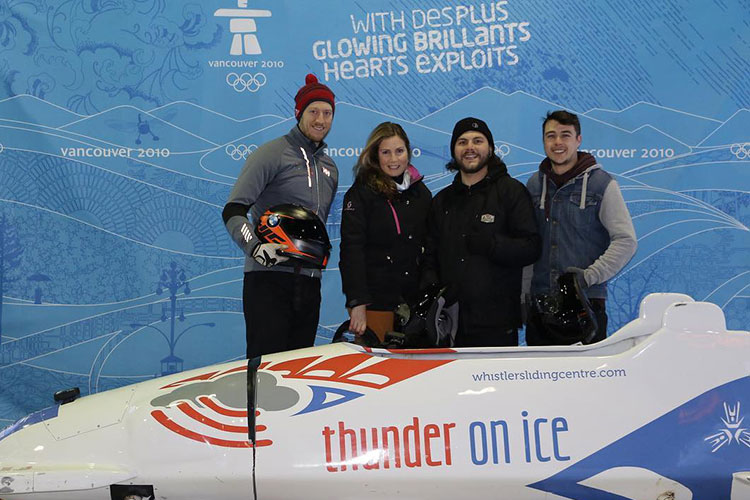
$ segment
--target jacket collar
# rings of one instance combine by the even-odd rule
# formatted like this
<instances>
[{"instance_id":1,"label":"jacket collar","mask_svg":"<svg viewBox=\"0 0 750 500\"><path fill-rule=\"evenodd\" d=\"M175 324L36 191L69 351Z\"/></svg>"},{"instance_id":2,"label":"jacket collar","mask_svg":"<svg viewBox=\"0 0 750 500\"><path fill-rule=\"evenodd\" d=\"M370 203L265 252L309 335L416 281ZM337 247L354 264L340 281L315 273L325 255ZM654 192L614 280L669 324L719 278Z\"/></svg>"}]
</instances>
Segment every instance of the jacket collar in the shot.
<instances>
[{"instance_id":1,"label":"jacket collar","mask_svg":"<svg viewBox=\"0 0 750 500\"><path fill-rule=\"evenodd\" d=\"M550 159L547 157L540 163L539 170L542 175L551 181L559 188L584 175L589 173L594 169L599 167L594 157L589 153L579 151L576 164L569 170L563 174L559 175L554 173Z\"/></svg>"},{"instance_id":2,"label":"jacket collar","mask_svg":"<svg viewBox=\"0 0 750 500\"><path fill-rule=\"evenodd\" d=\"M313 154L316 154L328 147L326 142L322 141L317 145L306 136L302 132L296 124L286 136L290 143L295 147L302 147Z\"/></svg>"},{"instance_id":3,"label":"jacket collar","mask_svg":"<svg viewBox=\"0 0 750 500\"><path fill-rule=\"evenodd\" d=\"M411 181L412 184L423 179L423 175L412 165L410 163L407 169L408 170Z\"/></svg>"}]
</instances>

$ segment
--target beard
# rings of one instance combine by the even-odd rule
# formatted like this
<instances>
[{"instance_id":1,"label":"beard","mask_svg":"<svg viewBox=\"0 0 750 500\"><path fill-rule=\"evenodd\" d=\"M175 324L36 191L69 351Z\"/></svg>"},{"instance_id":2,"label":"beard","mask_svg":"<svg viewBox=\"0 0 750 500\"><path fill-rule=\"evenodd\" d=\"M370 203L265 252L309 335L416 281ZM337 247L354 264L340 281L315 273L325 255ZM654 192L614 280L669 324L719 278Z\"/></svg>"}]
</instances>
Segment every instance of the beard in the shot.
<instances>
[{"instance_id":1,"label":"beard","mask_svg":"<svg viewBox=\"0 0 750 500\"><path fill-rule=\"evenodd\" d=\"M468 166L464 163L463 159L457 159L456 162L459 171L467 174L471 174L476 173L480 171L489 165L492 153L488 153L485 157L480 157L480 161L474 166Z\"/></svg>"},{"instance_id":2,"label":"beard","mask_svg":"<svg viewBox=\"0 0 750 500\"><path fill-rule=\"evenodd\" d=\"M321 138L313 137L311 136L319 134L319 132L311 127L309 125L305 130L301 130L306 137L312 141L317 143L323 141L329 133L331 129L330 128L322 134Z\"/></svg>"}]
</instances>

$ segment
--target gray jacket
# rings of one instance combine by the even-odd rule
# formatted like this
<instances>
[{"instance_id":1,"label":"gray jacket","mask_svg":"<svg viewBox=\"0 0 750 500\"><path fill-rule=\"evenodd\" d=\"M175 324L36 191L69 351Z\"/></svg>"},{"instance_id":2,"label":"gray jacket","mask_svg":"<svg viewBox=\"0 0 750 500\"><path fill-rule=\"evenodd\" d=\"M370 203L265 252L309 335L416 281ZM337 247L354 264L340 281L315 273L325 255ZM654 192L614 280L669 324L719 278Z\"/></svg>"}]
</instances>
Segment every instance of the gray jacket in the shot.
<instances>
[{"instance_id":1,"label":"gray jacket","mask_svg":"<svg viewBox=\"0 0 750 500\"><path fill-rule=\"evenodd\" d=\"M254 248L260 243L253 230L255 221L271 206L284 203L299 204L313 211L325 222L328 216L338 185L338 171L334 162L324 151L326 145L323 141L317 146L301 132L296 125L287 134L262 145L248 157L230 195L222 215L228 231L233 239L246 255L244 271L268 271L295 272L294 267L278 266L267 268L257 263L251 256ZM303 268L301 273L314 277L320 277L320 270ZM251 217L247 217L248 210Z\"/></svg>"}]
</instances>

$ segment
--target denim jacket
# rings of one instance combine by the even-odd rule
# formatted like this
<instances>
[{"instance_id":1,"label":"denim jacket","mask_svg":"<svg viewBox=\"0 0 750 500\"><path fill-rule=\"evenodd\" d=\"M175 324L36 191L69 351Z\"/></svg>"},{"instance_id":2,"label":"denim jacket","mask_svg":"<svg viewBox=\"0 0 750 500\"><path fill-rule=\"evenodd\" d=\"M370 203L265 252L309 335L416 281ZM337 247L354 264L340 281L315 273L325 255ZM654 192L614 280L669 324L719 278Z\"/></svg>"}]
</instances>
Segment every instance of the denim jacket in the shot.
<instances>
[{"instance_id":1,"label":"denim jacket","mask_svg":"<svg viewBox=\"0 0 750 500\"><path fill-rule=\"evenodd\" d=\"M559 188L538 170L529 180L527 185L534 204L536 217L543 243L542 257L534 264L531 286L531 294L548 293L557 288L557 278L569 267L582 268L588 287L585 292L589 298L607 298L607 280L619 272L635 253L636 243L632 221L617 184L599 165L594 165ZM549 203L549 218L545 214L545 203Z\"/></svg>"}]
</instances>

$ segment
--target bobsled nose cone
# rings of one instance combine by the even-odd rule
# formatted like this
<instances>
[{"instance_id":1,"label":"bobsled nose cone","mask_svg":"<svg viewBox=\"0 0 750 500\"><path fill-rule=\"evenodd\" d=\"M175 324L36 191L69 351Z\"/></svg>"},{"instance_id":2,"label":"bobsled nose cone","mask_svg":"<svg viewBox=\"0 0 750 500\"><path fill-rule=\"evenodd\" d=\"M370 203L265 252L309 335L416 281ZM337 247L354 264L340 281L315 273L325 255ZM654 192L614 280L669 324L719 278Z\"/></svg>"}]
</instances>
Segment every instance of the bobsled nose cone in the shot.
<instances>
[{"instance_id":1,"label":"bobsled nose cone","mask_svg":"<svg viewBox=\"0 0 750 500\"><path fill-rule=\"evenodd\" d=\"M113 390L109 395L99 395L91 396L65 404L44 409L26 416L0 432L0 497L4 500L59 500L110 499L109 489L110 485L132 479L137 475L127 467L127 433L120 424L127 404L134 393L133 389Z\"/></svg>"}]
</instances>

